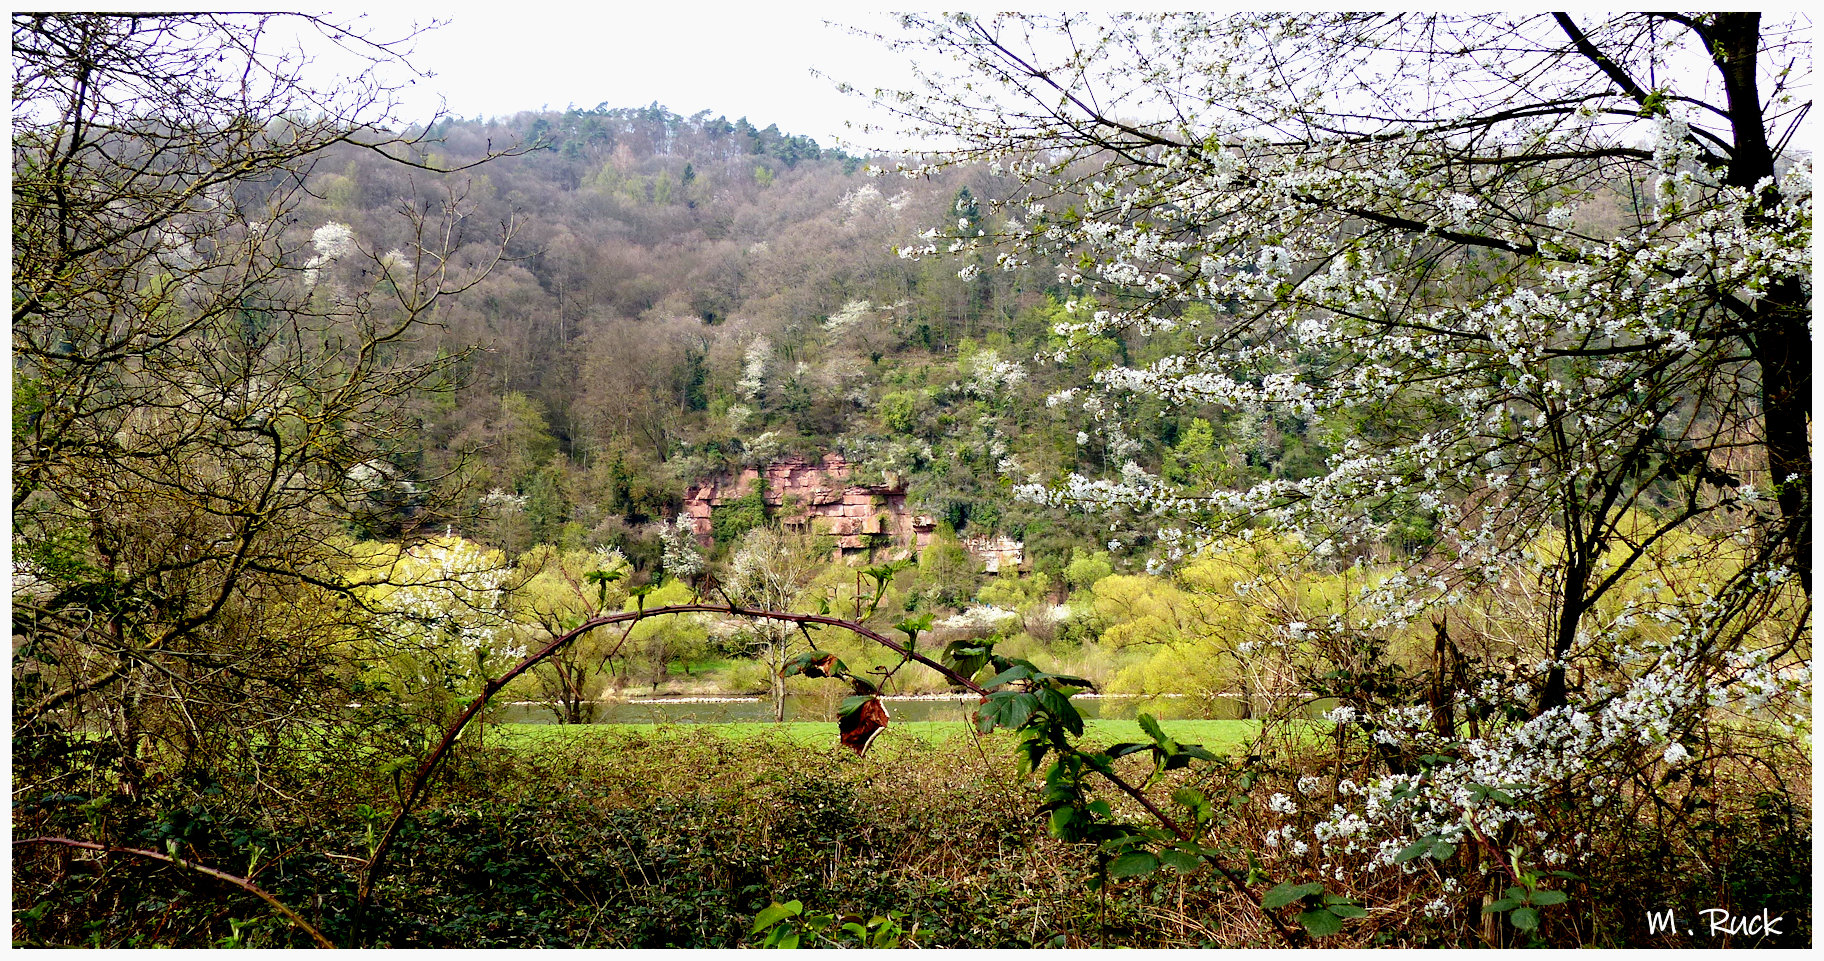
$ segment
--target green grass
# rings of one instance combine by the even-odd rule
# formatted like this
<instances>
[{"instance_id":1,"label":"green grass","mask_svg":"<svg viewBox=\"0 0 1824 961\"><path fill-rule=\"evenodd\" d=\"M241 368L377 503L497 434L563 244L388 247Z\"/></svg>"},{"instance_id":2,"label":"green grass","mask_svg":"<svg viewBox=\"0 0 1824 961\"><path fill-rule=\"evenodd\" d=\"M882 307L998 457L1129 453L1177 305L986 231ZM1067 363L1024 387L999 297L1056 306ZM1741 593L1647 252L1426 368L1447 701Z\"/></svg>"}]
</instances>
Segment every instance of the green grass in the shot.
<instances>
[{"instance_id":1,"label":"green grass","mask_svg":"<svg viewBox=\"0 0 1824 961\"><path fill-rule=\"evenodd\" d=\"M740 661L730 658L712 658L700 660L690 661L672 660L667 663L666 681L694 680L711 673L727 670Z\"/></svg>"},{"instance_id":2,"label":"green grass","mask_svg":"<svg viewBox=\"0 0 1824 961\"><path fill-rule=\"evenodd\" d=\"M513 724L489 725L488 738L509 745L537 746L561 743L579 738L635 735L644 737L687 736L697 732L731 739L782 738L793 743L814 746L835 746L838 731L834 722L741 722L717 724L632 724L598 725ZM1244 720L1176 720L1160 722L1164 732L1181 742L1200 744L1216 753L1227 753L1246 744L1260 729L1259 722ZM910 739L936 743L969 738L972 729L960 721L909 721L892 723L876 740L880 746ZM1136 720L1086 719L1084 745L1103 747L1119 742L1145 740ZM997 733L983 739L991 744L1009 740L1009 735Z\"/></svg>"}]
</instances>

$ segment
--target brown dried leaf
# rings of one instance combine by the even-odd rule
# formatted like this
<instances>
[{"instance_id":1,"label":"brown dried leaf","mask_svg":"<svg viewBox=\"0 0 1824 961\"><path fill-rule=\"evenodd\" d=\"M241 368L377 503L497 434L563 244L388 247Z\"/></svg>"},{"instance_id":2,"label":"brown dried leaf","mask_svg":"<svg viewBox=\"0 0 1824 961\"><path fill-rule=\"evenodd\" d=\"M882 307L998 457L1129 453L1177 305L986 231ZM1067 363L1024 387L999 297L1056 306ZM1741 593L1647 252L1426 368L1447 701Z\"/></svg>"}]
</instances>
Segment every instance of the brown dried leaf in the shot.
<instances>
[{"instance_id":1,"label":"brown dried leaf","mask_svg":"<svg viewBox=\"0 0 1824 961\"><path fill-rule=\"evenodd\" d=\"M805 665L802 672L805 677L814 678L829 677L838 659L834 653L826 653L824 656Z\"/></svg>"},{"instance_id":2,"label":"brown dried leaf","mask_svg":"<svg viewBox=\"0 0 1824 961\"><path fill-rule=\"evenodd\" d=\"M887 727L889 722L888 712L878 697L869 700L854 710L839 718L840 743L863 756L876 735Z\"/></svg>"}]
</instances>

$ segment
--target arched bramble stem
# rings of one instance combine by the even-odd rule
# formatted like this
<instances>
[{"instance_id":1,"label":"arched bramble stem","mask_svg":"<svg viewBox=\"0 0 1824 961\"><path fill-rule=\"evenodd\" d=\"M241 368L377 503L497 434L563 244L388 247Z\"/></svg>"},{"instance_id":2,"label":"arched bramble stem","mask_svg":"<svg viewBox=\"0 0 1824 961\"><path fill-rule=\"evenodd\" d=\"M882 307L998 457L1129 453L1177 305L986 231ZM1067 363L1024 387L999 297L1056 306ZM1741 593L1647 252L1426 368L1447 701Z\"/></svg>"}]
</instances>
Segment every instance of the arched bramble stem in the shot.
<instances>
[{"instance_id":1,"label":"arched bramble stem","mask_svg":"<svg viewBox=\"0 0 1824 961\"><path fill-rule=\"evenodd\" d=\"M303 930L320 948L336 948L335 944L329 941L322 933L274 896L247 879L176 857L149 850L116 846L61 837L42 836L13 841L14 845L52 844L110 854L124 854L175 865L222 881L259 897L292 923Z\"/></svg>"},{"instance_id":2,"label":"arched bramble stem","mask_svg":"<svg viewBox=\"0 0 1824 961\"><path fill-rule=\"evenodd\" d=\"M438 745L419 766L401 806L375 846L361 877L355 909L355 928L357 932L377 879L381 876L389 850L404 819L424 797L431 778L461 732L495 694L520 675L589 632L608 625L635 622L650 617L689 613L713 613L789 622L803 626L815 624L840 628L872 641L939 672L950 681L984 697L987 692L969 678L857 622L819 614L804 614L743 608L733 604L692 603L599 615L560 635L498 677L486 681L481 692L448 727ZM615 649L627 639L625 632Z\"/></svg>"}]
</instances>

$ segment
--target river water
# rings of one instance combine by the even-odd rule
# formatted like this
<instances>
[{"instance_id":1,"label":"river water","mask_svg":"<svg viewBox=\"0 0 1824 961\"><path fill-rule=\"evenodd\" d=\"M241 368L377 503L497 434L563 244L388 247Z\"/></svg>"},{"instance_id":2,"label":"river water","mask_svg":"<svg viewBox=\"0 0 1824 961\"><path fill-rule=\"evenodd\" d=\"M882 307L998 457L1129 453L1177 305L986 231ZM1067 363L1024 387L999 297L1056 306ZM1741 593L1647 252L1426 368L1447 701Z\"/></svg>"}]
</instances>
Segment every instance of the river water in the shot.
<instances>
[{"instance_id":1,"label":"river water","mask_svg":"<svg viewBox=\"0 0 1824 961\"><path fill-rule=\"evenodd\" d=\"M763 697L733 697L725 698L658 698L600 702L597 706L596 724L673 724L755 722L773 720L771 700ZM1239 697L1202 698L1183 696L1077 696L1071 701L1085 718L1131 719L1143 711L1161 719L1238 719L1247 716ZM902 721L964 721L971 715L978 700L929 697L905 698L883 698L891 718ZM838 699L826 697L787 696L785 716L788 721L834 721ZM511 723L555 723L557 717L551 708L534 703L522 702L502 705L489 711L490 720ZM1328 705L1313 705L1316 714Z\"/></svg>"}]
</instances>

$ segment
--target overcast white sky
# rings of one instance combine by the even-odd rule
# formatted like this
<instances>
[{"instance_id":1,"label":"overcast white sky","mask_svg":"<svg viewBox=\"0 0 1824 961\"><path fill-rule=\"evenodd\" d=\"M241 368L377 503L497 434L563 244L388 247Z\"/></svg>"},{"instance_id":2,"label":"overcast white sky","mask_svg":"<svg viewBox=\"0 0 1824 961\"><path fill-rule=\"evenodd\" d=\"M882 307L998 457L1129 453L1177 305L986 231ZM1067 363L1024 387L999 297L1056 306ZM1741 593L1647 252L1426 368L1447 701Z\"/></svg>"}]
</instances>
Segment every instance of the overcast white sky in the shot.
<instances>
[{"instance_id":1,"label":"overcast white sky","mask_svg":"<svg viewBox=\"0 0 1824 961\"><path fill-rule=\"evenodd\" d=\"M452 22L420 39L413 63L438 75L418 84L412 112L428 117L442 94L451 113L460 117L505 116L523 110L578 108L643 106L656 101L683 116L705 110L810 137L832 146L843 133L843 120L864 118L865 102L836 92L833 81L812 76L812 67L864 88L905 82L904 66L880 45L824 24L825 19L892 31L892 17L855 8L748 4L645 3L636 5L535 3L427 5L414 13L359 8L338 10L331 18L341 20L360 14L380 34L397 34L432 15Z\"/></svg>"}]
</instances>

